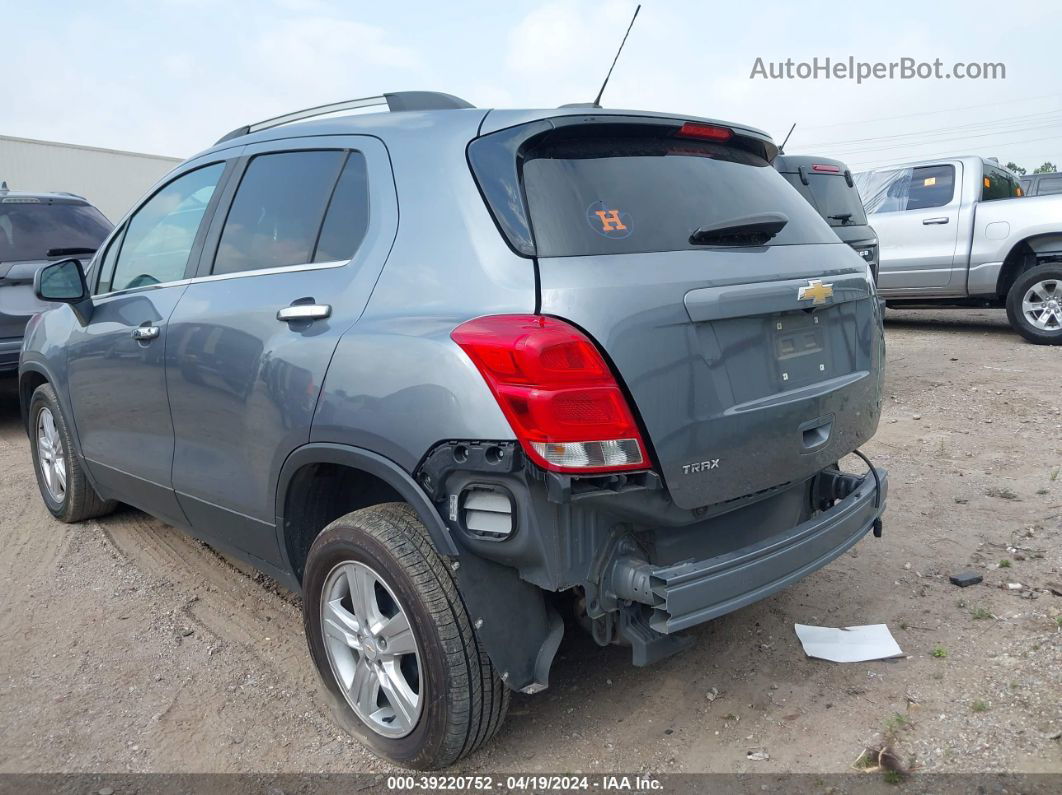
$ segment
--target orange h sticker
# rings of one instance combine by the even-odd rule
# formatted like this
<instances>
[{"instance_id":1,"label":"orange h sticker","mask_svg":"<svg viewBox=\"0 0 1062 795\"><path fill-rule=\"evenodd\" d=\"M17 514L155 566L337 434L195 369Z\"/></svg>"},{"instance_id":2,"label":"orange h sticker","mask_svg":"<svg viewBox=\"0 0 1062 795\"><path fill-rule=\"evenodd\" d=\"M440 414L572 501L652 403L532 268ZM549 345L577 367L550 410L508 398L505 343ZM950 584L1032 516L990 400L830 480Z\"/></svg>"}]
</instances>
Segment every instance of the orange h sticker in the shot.
<instances>
[{"instance_id":1,"label":"orange h sticker","mask_svg":"<svg viewBox=\"0 0 1062 795\"><path fill-rule=\"evenodd\" d=\"M595 212L601 222L603 232L626 230L627 228L622 222L620 218L620 214L618 210L600 210Z\"/></svg>"}]
</instances>

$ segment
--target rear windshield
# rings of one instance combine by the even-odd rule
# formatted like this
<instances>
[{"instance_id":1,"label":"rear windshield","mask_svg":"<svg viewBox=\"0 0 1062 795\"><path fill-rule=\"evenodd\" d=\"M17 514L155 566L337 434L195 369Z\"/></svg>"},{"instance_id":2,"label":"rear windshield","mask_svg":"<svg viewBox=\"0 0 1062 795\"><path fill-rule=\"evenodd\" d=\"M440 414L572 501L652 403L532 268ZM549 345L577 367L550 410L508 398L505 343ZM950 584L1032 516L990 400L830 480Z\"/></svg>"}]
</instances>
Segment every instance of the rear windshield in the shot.
<instances>
[{"instance_id":1,"label":"rear windshield","mask_svg":"<svg viewBox=\"0 0 1062 795\"><path fill-rule=\"evenodd\" d=\"M71 248L97 249L113 226L100 212L90 205L70 203L53 203L45 199L36 200L20 198L0 200L0 262L35 260L46 260L48 249Z\"/></svg>"},{"instance_id":2,"label":"rear windshield","mask_svg":"<svg viewBox=\"0 0 1062 795\"><path fill-rule=\"evenodd\" d=\"M867 225L865 211L855 186L850 187L843 174L818 174L805 172L809 183L805 186L799 174L787 173L783 175L831 226L835 227L861 225Z\"/></svg>"},{"instance_id":3,"label":"rear windshield","mask_svg":"<svg viewBox=\"0 0 1062 795\"><path fill-rule=\"evenodd\" d=\"M787 187L782 177L762 157L735 147L674 137L620 136L551 140L546 147L524 151L523 185L538 255L547 257L652 252L706 248L690 241L690 235L700 228L767 212L782 212L790 221L767 245L837 243L837 239L807 203Z\"/></svg>"}]
</instances>

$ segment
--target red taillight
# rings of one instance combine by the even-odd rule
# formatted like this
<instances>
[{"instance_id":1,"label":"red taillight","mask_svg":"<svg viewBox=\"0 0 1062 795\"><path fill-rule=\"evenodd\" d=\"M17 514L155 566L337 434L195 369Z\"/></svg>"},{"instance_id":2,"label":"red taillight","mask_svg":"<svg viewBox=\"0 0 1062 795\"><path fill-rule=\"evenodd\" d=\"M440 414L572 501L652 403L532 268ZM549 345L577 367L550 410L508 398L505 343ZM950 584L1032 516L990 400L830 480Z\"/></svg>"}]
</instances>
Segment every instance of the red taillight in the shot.
<instances>
[{"instance_id":1,"label":"red taillight","mask_svg":"<svg viewBox=\"0 0 1062 795\"><path fill-rule=\"evenodd\" d=\"M575 328L556 318L531 315L502 315L477 318L458 326L451 335L481 372L529 457L541 466L554 471L592 473L648 468L646 448L622 390L594 343Z\"/></svg>"},{"instance_id":2,"label":"red taillight","mask_svg":"<svg viewBox=\"0 0 1062 795\"><path fill-rule=\"evenodd\" d=\"M812 164L812 170L821 173L841 173L841 169L837 166L824 164Z\"/></svg>"},{"instance_id":3,"label":"red taillight","mask_svg":"<svg viewBox=\"0 0 1062 795\"><path fill-rule=\"evenodd\" d=\"M729 140L733 135L733 131L728 128L700 123L685 122L677 132L677 136L724 142Z\"/></svg>"}]
</instances>

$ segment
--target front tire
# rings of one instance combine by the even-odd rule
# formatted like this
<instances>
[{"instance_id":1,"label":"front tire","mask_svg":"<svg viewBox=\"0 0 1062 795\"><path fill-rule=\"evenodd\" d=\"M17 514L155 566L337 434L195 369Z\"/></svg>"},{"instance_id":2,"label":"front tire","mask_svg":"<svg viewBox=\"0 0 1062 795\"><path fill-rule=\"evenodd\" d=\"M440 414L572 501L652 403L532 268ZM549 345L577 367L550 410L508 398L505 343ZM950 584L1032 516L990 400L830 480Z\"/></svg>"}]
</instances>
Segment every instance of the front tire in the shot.
<instances>
[{"instance_id":1,"label":"front tire","mask_svg":"<svg viewBox=\"0 0 1062 795\"><path fill-rule=\"evenodd\" d=\"M52 386L46 383L38 387L31 396L29 407L29 429L31 437L31 451L38 484L43 501L51 514L60 521L74 523L108 514L116 508L116 502L100 498L87 479L82 463L75 451L71 434Z\"/></svg>"},{"instance_id":2,"label":"front tire","mask_svg":"<svg viewBox=\"0 0 1062 795\"><path fill-rule=\"evenodd\" d=\"M510 692L497 675L475 633L448 566L435 552L426 530L408 504L388 503L352 512L329 525L314 541L307 558L303 587L304 624L311 654L337 722L380 756L405 767L429 770L446 767L480 747L498 731L508 706Z\"/></svg>"},{"instance_id":3,"label":"front tire","mask_svg":"<svg viewBox=\"0 0 1062 795\"><path fill-rule=\"evenodd\" d=\"M1033 344L1062 345L1062 263L1049 263L1031 269L1019 275L1009 290L1006 304L1008 319L1012 327Z\"/></svg>"}]
</instances>

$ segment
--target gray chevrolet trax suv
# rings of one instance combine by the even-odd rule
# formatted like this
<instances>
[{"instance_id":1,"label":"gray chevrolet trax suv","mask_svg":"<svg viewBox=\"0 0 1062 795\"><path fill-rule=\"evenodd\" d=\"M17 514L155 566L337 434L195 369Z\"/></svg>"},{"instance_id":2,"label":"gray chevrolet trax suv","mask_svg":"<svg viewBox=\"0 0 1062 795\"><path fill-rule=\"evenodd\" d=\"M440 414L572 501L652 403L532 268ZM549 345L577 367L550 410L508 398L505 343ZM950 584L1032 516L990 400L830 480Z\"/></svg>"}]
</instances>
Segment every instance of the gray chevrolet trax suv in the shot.
<instances>
[{"instance_id":1,"label":"gray chevrolet trax suv","mask_svg":"<svg viewBox=\"0 0 1062 795\"><path fill-rule=\"evenodd\" d=\"M405 92L293 114L239 129L170 173L120 224L85 269L74 259L50 265L36 279L40 297L64 304L31 320L20 364L20 394L42 498L56 518L70 523L102 515L120 502L142 509L249 563L302 595L309 650L337 720L385 758L412 768L440 768L477 749L500 728L511 693L544 690L569 610L599 645L626 645L636 666L651 663L688 645L685 630L770 595L830 562L882 524L886 474L857 460L849 473L838 462L871 437L878 423L884 348L879 308L867 265L769 164L777 149L767 135L744 126L663 114L598 109L482 110L449 95ZM335 117L334 110L376 105L386 110Z\"/></svg>"}]
</instances>

